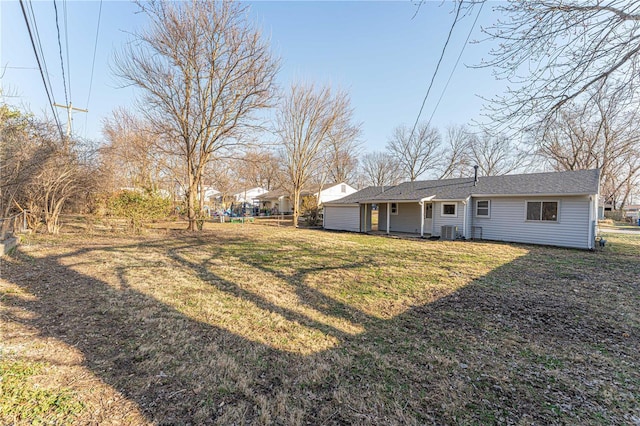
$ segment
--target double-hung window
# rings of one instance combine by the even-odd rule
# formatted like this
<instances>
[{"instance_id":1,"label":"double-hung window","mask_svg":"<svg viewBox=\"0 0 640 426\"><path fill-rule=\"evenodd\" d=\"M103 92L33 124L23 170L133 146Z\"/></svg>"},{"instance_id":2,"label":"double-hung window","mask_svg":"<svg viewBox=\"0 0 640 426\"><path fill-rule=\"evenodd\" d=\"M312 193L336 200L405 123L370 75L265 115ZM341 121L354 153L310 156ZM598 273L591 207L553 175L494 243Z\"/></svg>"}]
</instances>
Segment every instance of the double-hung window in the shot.
<instances>
[{"instance_id":1,"label":"double-hung window","mask_svg":"<svg viewBox=\"0 0 640 426\"><path fill-rule=\"evenodd\" d=\"M476 203L476 216L479 217L483 217L487 218L490 217L490 200L477 200Z\"/></svg>"},{"instance_id":2,"label":"double-hung window","mask_svg":"<svg viewBox=\"0 0 640 426\"><path fill-rule=\"evenodd\" d=\"M391 215L398 215L398 203L391 203Z\"/></svg>"},{"instance_id":3,"label":"double-hung window","mask_svg":"<svg viewBox=\"0 0 640 426\"><path fill-rule=\"evenodd\" d=\"M558 201L526 201L526 221L558 222Z\"/></svg>"}]
</instances>

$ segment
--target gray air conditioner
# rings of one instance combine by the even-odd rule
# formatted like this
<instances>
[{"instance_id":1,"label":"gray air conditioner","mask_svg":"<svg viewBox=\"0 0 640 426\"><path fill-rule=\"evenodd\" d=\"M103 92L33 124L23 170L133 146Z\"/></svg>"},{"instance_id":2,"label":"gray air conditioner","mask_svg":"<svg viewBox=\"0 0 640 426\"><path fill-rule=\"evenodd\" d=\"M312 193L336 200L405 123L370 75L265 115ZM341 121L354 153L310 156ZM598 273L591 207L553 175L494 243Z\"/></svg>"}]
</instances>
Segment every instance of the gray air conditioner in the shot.
<instances>
[{"instance_id":1,"label":"gray air conditioner","mask_svg":"<svg viewBox=\"0 0 640 426\"><path fill-rule=\"evenodd\" d=\"M444 240L454 240L456 239L457 231L457 226L454 226L449 225L445 226L441 226L441 238Z\"/></svg>"}]
</instances>

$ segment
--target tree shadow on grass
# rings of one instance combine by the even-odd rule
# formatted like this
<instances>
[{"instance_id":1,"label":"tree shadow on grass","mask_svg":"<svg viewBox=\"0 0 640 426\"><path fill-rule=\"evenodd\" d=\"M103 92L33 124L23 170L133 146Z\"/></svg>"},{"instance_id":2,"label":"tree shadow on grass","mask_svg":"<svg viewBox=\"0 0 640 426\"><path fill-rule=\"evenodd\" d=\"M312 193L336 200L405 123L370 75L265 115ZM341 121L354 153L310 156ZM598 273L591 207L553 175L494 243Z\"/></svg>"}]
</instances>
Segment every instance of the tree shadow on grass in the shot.
<instances>
[{"instance_id":1,"label":"tree shadow on grass","mask_svg":"<svg viewBox=\"0 0 640 426\"><path fill-rule=\"evenodd\" d=\"M304 424L551 423L592 423L599 419L612 423L632 423L640 417L637 397L640 387L640 329L638 315L640 260L636 258L533 247L530 253L490 272L451 294L387 320L373 318L348 305L303 289L297 294L322 301L312 308L363 321L365 332L352 335L313 320L244 289L243 285L215 276L205 264L221 253L208 253L201 261L189 260L179 253L198 243L197 239L178 239L167 244L167 256L179 267L193 271L200 279L237 298L251 302L260 309L337 338L339 345L307 356L276 349L210 323L192 319L172 305L135 289L126 270L119 273L119 287L66 267L62 261L91 251L87 248L61 255L28 259L18 251L16 258L25 262L7 262L2 277L36 297L33 301L5 293L1 302L35 314L8 318L14 322L37 328L42 336L55 338L83 352L86 368L137 405L150 422L161 424L252 423ZM318 270L315 266L294 271L295 281ZM276 275L281 274L253 259L249 265ZM111 247L109 254L131 249L136 245ZM342 267L359 264L348 257Z\"/></svg>"}]
</instances>

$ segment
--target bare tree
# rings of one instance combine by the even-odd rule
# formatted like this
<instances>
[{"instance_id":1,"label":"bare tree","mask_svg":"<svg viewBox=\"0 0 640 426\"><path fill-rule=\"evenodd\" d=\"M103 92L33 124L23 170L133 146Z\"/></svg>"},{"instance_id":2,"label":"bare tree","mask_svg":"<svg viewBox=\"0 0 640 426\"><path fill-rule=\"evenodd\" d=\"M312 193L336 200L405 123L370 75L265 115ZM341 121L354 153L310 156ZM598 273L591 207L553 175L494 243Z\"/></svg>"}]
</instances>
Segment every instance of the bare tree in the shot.
<instances>
[{"instance_id":1,"label":"bare tree","mask_svg":"<svg viewBox=\"0 0 640 426\"><path fill-rule=\"evenodd\" d=\"M239 177L239 181L243 182L246 186L259 187L269 190L275 189L279 184L281 180L280 174L281 172L279 158L273 152L266 150L252 149L246 153L237 163L237 167L242 171Z\"/></svg>"},{"instance_id":2,"label":"bare tree","mask_svg":"<svg viewBox=\"0 0 640 426\"><path fill-rule=\"evenodd\" d=\"M372 152L365 155L362 160L361 170L363 177L363 184L367 186L391 186L396 185L402 182L402 172L396 160L387 152Z\"/></svg>"},{"instance_id":3,"label":"bare tree","mask_svg":"<svg viewBox=\"0 0 640 426\"><path fill-rule=\"evenodd\" d=\"M480 65L494 67L496 76L512 83L506 95L494 99L487 113L488 119L512 126L515 122L526 126L532 116L548 120L565 104L606 83L611 93L632 93L637 85L637 71L640 66L640 4L634 1L618 0L587 2L580 0L511 0L506 4L498 4L493 8L509 17L484 30L499 44L490 54L491 58Z\"/></svg>"},{"instance_id":4,"label":"bare tree","mask_svg":"<svg viewBox=\"0 0 640 426\"><path fill-rule=\"evenodd\" d=\"M637 108L630 108L637 103L626 94L594 89L589 91L591 101L582 103L577 101L568 102L560 110L558 115L555 119L547 121L534 138L534 146L538 155L547 160L554 170L601 169L601 192L606 200L616 207L624 204L640 178L640 117Z\"/></svg>"},{"instance_id":5,"label":"bare tree","mask_svg":"<svg viewBox=\"0 0 640 426\"><path fill-rule=\"evenodd\" d=\"M150 18L150 27L136 34L134 43L130 43L115 59L117 72L126 82L142 89L142 111L158 133L164 136L176 154L182 158L187 180L186 191L189 230L196 230L196 198L206 164L214 154L233 149L243 143L245 133L255 125L255 111L271 106L274 93L274 81L278 66L260 32L248 19L246 7L234 2L202 2L193 0L185 2L140 2L140 7Z\"/></svg>"},{"instance_id":6,"label":"bare tree","mask_svg":"<svg viewBox=\"0 0 640 426\"><path fill-rule=\"evenodd\" d=\"M292 195L293 200L293 223L297 228L300 205L300 192L309 183L313 173L323 167L322 157L332 131L336 129L348 127L353 115L348 95L342 91L332 91L330 87L326 86L318 88L312 84L294 83L283 100L276 119L277 133L281 144L286 176L285 187Z\"/></svg>"},{"instance_id":7,"label":"bare tree","mask_svg":"<svg viewBox=\"0 0 640 426\"><path fill-rule=\"evenodd\" d=\"M514 172L524 165L526 157L525 153L521 152L516 144L507 136L503 134L495 135L484 132L479 135L474 135L470 138L468 146L469 146L466 163L472 165L478 165L481 174L485 176L492 176L508 174Z\"/></svg>"},{"instance_id":8,"label":"bare tree","mask_svg":"<svg viewBox=\"0 0 640 426\"><path fill-rule=\"evenodd\" d=\"M157 139L147 123L127 110L119 107L113 111L110 117L103 120L103 134L107 143L100 150L104 167L109 173L114 189L119 189L124 187L146 189L154 191L160 187L163 177L167 172L168 166L166 158L158 148Z\"/></svg>"},{"instance_id":9,"label":"bare tree","mask_svg":"<svg viewBox=\"0 0 640 426\"><path fill-rule=\"evenodd\" d=\"M77 140L60 140L58 128L50 123L37 120L14 110L10 114L2 113L2 144L0 144L2 160L0 183L4 216L20 211L29 211L32 227L41 222L45 222L48 232L57 234L60 228L59 217L64 207L74 198L86 199L93 186L92 178L93 174L92 164L84 162L82 158L90 158L79 154Z\"/></svg>"},{"instance_id":10,"label":"bare tree","mask_svg":"<svg viewBox=\"0 0 640 426\"><path fill-rule=\"evenodd\" d=\"M460 177L466 176L471 166L473 165L470 157L471 147L471 140L473 136L467 127L462 125L451 125L447 127L441 162L439 166L440 179Z\"/></svg>"},{"instance_id":11,"label":"bare tree","mask_svg":"<svg viewBox=\"0 0 640 426\"><path fill-rule=\"evenodd\" d=\"M441 137L439 131L435 128L430 127L427 123L420 123L412 133L412 129L404 125L398 126L394 131L392 136L387 143L387 150L395 159L406 176L412 181L414 181L429 170L435 167L440 159L440 151Z\"/></svg>"},{"instance_id":12,"label":"bare tree","mask_svg":"<svg viewBox=\"0 0 640 426\"><path fill-rule=\"evenodd\" d=\"M30 122L27 116L19 111L5 104L0 104L0 197L1 207L0 214L4 217L9 216L15 207L15 199L21 190L23 183L29 179L31 175L37 168L41 157L45 155L44 149L37 153L41 155L37 157L27 144L30 138Z\"/></svg>"},{"instance_id":13,"label":"bare tree","mask_svg":"<svg viewBox=\"0 0 640 426\"><path fill-rule=\"evenodd\" d=\"M328 136L326 153L327 171L327 177L334 182L351 182L357 170L358 162L358 157L361 151L361 143L358 138L361 136L361 124L354 124L349 121L341 123L333 129Z\"/></svg>"}]
</instances>

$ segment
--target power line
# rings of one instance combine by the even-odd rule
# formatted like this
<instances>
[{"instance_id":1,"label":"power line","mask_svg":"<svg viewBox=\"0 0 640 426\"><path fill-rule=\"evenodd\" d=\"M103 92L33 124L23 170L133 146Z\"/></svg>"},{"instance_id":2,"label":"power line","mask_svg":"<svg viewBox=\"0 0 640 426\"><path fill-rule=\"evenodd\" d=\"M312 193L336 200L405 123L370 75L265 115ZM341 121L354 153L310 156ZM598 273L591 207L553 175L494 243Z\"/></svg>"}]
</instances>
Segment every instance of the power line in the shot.
<instances>
[{"instance_id":1,"label":"power line","mask_svg":"<svg viewBox=\"0 0 640 426\"><path fill-rule=\"evenodd\" d=\"M69 54L69 49L68 26L67 0L63 0L63 10L64 20L65 42L66 51L67 69L67 75L69 82L69 88L68 86L69 94L69 100L73 99L71 90L72 86L71 77Z\"/></svg>"},{"instance_id":2,"label":"power line","mask_svg":"<svg viewBox=\"0 0 640 426\"><path fill-rule=\"evenodd\" d=\"M35 39L39 50L39 54L42 62L42 67L44 71L50 92L53 103L56 102L54 93L53 92L53 86L51 82L46 61L46 59L42 45L34 9L33 8L33 2L29 0L29 9L27 10L31 12L31 18L34 30L35 35ZM54 107L53 109L54 113L54 117L60 126L60 119ZM36 57L38 54L36 52Z\"/></svg>"},{"instance_id":3,"label":"power line","mask_svg":"<svg viewBox=\"0 0 640 426\"><path fill-rule=\"evenodd\" d=\"M47 86L45 77L37 51L30 25L28 20L26 11L24 5L23 0L19 0L21 7L23 15L30 39L34 52L38 66L49 102L49 105L52 111L58 128L60 133L61 139L64 139L63 131L54 108L51 95Z\"/></svg>"},{"instance_id":4,"label":"power line","mask_svg":"<svg viewBox=\"0 0 640 426\"><path fill-rule=\"evenodd\" d=\"M97 47L99 32L101 19L102 5L102 0L100 0L99 12L98 17L96 33L95 37L93 57L92 62L89 90L87 100L87 109L90 101L92 87L94 72Z\"/></svg>"},{"instance_id":5,"label":"power line","mask_svg":"<svg viewBox=\"0 0 640 426\"><path fill-rule=\"evenodd\" d=\"M65 72L63 57L61 42L60 33L57 4L56 0L53 0L53 3L55 11L55 20L57 32L57 37L59 49L60 59L62 71L63 84L66 104L69 105L69 101L67 87Z\"/></svg>"},{"instance_id":6,"label":"power line","mask_svg":"<svg viewBox=\"0 0 640 426\"><path fill-rule=\"evenodd\" d=\"M8 66L8 65L1 68L6 69L13 69L30 70L38 70L38 68L36 67L30 67L12 66Z\"/></svg>"},{"instance_id":7,"label":"power line","mask_svg":"<svg viewBox=\"0 0 640 426\"><path fill-rule=\"evenodd\" d=\"M450 82L454 73L467 45L481 13L485 2L482 2L479 10L469 32L458 57L450 74L446 83L430 117L427 123L431 123L432 120L442 100Z\"/></svg>"},{"instance_id":8,"label":"power line","mask_svg":"<svg viewBox=\"0 0 640 426\"><path fill-rule=\"evenodd\" d=\"M446 40L432 77L425 96L410 135L409 140L413 138L414 133L417 126L433 84L444 56L453 31L458 20L459 15L462 8L462 4L463 0L460 0L456 12L455 18L452 24L450 29Z\"/></svg>"},{"instance_id":9,"label":"power line","mask_svg":"<svg viewBox=\"0 0 640 426\"><path fill-rule=\"evenodd\" d=\"M87 98L86 107L88 109L91 96L94 72L98 41L102 9L102 0L100 0L98 17L97 26L94 44L94 49L91 69L89 89ZM86 133L88 118L88 113L85 117L84 130L85 128L85 136L86 138Z\"/></svg>"}]
</instances>

